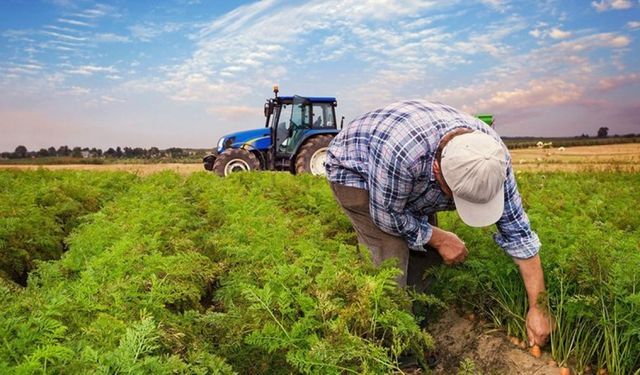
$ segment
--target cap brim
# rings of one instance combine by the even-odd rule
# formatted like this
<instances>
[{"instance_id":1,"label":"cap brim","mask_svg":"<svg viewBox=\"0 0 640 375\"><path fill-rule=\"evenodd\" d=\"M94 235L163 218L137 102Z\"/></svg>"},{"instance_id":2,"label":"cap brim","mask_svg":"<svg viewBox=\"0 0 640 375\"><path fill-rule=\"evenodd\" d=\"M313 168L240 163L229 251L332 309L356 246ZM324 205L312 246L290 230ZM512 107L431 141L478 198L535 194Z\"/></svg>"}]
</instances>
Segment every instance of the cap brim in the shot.
<instances>
[{"instance_id":1,"label":"cap brim","mask_svg":"<svg viewBox=\"0 0 640 375\"><path fill-rule=\"evenodd\" d=\"M504 209L504 186L501 186L499 190L491 200L485 203L475 203L467 201L459 197L454 194L453 196L457 212L462 220L468 225L474 227L483 227L491 225L497 222L502 216Z\"/></svg>"}]
</instances>

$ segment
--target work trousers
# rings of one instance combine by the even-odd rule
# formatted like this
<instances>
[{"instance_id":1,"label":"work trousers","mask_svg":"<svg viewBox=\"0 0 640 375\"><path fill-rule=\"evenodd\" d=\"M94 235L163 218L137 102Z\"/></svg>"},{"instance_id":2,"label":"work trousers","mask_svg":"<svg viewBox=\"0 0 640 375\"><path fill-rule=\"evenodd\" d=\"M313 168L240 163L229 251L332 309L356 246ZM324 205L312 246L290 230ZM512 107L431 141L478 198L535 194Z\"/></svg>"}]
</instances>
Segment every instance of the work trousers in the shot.
<instances>
[{"instance_id":1,"label":"work trousers","mask_svg":"<svg viewBox=\"0 0 640 375\"><path fill-rule=\"evenodd\" d=\"M331 188L335 198L349 218L357 234L358 242L366 246L370 253L374 264L379 265L384 261L391 258L396 258L402 274L398 276L397 281L400 286L413 286L417 292L424 292L432 281L432 279L423 277L427 268L443 263L440 255L435 249L427 248L423 251L417 251L409 249L405 239L383 232L373 221L369 209L369 195L367 190L343 185L331 182ZM437 225L434 214L430 218L430 224Z\"/></svg>"}]
</instances>

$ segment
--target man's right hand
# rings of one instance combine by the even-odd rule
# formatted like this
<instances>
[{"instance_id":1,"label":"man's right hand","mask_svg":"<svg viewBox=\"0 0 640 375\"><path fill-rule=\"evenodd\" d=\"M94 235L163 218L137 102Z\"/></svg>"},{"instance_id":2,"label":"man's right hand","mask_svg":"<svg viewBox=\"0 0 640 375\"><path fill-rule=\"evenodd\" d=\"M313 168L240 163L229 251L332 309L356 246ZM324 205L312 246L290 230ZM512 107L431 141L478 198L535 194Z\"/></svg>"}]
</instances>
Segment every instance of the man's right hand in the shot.
<instances>
[{"instance_id":1,"label":"man's right hand","mask_svg":"<svg viewBox=\"0 0 640 375\"><path fill-rule=\"evenodd\" d=\"M432 226L432 235L430 240L427 244L437 250L442 257L445 264L450 265L460 263L464 261L468 255L468 251L465 246L465 244L456 234L441 229L434 226Z\"/></svg>"}]
</instances>

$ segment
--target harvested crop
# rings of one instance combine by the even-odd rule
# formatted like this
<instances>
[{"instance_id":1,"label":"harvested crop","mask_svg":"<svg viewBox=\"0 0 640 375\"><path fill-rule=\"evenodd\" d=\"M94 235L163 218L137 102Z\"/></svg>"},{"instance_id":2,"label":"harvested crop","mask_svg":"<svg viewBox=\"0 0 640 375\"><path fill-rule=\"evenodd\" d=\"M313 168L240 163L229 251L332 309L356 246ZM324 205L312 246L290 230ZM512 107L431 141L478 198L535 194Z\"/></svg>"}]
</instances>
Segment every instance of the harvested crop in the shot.
<instances>
[{"instance_id":1,"label":"harvested crop","mask_svg":"<svg viewBox=\"0 0 640 375\"><path fill-rule=\"evenodd\" d=\"M539 346L538 345L534 345L529 349L530 353L533 357L537 358L541 357L541 350Z\"/></svg>"}]
</instances>

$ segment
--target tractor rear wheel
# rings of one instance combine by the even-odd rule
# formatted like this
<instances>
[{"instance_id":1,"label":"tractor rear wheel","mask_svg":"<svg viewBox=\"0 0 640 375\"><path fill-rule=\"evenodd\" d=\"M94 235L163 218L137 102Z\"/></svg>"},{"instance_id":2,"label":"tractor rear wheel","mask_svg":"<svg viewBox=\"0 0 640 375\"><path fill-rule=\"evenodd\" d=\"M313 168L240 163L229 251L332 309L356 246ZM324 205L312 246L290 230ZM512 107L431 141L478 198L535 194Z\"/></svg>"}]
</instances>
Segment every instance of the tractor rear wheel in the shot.
<instances>
[{"instance_id":1,"label":"tractor rear wheel","mask_svg":"<svg viewBox=\"0 0 640 375\"><path fill-rule=\"evenodd\" d=\"M333 135L320 135L307 140L301 148L296 160L296 174L306 173L310 173L314 175L320 175L324 176L326 174L325 165L327 150L330 143L333 138Z\"/></svg>"},{"instance_id":2,"label":"tractor rear wheel","mask_svg":"<svg viewBox=\"0 0 640 375\"><path fill-rule=\"evenodd\" d=\"M232 173L257 170L260 170L260 162L253 153L243 149L230 148L218 155L213 166L213 171L222 177L227 176Z\"/></svg>"}]
</instances>

